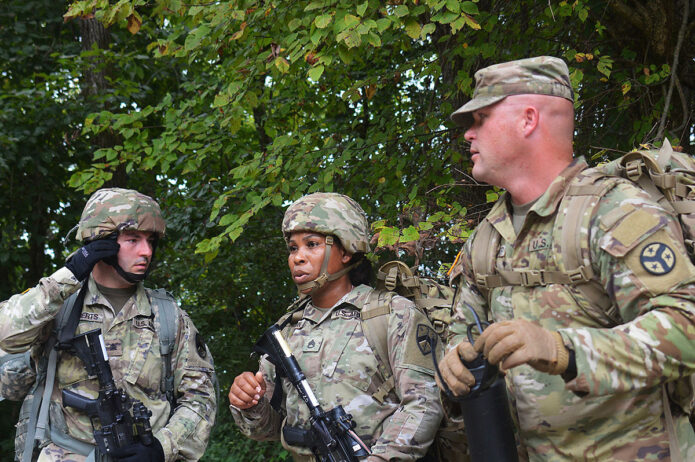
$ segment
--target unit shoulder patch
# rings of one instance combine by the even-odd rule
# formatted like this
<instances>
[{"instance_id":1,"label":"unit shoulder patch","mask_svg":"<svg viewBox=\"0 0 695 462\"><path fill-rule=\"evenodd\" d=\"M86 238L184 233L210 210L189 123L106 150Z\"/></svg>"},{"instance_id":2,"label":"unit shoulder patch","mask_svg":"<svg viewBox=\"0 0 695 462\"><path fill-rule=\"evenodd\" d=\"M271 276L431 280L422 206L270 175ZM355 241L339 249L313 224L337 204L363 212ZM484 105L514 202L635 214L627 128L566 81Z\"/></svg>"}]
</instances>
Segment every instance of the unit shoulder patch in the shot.
<instances>
[{"instance_id":1,"label":"unit shoulder patch","mask_svg":"<svg viewBox=\"0 0 695 462\"><path fill-rule=\"evenodd\" d=\"M676 255L670 247L664 243L660 242L654 242L645 246L642 250L640 256L640 262L646 271L654 275L664 275L670 272L675 267L676 261Z\"/></svg>"},{"instance_id":2,"label":"unit shoulder patch","mask_svg":"<svg viewBox=\"0 0 695 462\"><path fill-rule=\"evenodd\" d=\"M692 278L695 274L695 268L685 256L685 250L680 250L682 247L664 228L655 233L628 253L625 258L625 264L643 286L653 295L664 293L686 280Z\"/></svg>"}]
</instances>

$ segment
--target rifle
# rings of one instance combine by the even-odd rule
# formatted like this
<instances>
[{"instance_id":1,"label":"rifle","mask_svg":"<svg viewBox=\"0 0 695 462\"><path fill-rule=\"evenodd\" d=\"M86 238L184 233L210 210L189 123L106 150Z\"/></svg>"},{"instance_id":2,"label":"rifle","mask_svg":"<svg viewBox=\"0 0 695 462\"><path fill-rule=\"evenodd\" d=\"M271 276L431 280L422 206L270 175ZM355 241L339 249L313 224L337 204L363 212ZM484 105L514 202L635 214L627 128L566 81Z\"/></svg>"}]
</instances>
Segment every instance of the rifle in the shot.
<instances>
[{"instance_id":1,"label":"rifle","mask_svg":"<svg viewBox=\"0 0 695 462\"><path fill-rule=\"evenodd\" d=\"M128 446L139 440L143 445L149 445L154 441L149 419L153 413L141 402L130 398L125 391L116 387L108 360L101 329L96 329L76 336L70 342L71 348L75 353L85 364L89 376L96 376L99 384L99 390L97 399L90 399L69 390L62 390L63 404L87 414L91 420L96 444L102 454L110 454L114 449Z\"/></svg>"},{"instance_id":2,"label":"rifle","mask_svg":"<svg viewBox=\"0 0 695 462\"><path fill-rule=\"evenodd\" d=\"M270 362L275 365L277 374L288 378L310 410L310 430L288 427L283 428L283 435L287 444L309 447L320 462L356 462L361 458L371 454L370 450L354 431L355 424L352 420L352 416L346 413L340 404L328 412L323 410L308 383L304 374L284 338L279 327L274 324L263 334L254 347L254 351L263 354L267 354Z\"/></svg>"}]
</instances>

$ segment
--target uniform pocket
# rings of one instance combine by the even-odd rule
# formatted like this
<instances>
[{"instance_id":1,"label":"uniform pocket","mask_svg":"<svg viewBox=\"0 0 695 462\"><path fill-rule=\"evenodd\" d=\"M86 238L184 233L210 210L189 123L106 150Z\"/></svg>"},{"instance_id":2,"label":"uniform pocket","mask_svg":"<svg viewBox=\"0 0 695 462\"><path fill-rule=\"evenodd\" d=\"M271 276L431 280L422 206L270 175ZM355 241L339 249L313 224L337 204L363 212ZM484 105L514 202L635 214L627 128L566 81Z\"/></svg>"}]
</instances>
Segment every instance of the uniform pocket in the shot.
<instances>
[{"instance_id":1,"label":"uniform pocket","mask_svg":"<svg viewBox=\"0 0 695 462\"><path fill-rule=\"evenodd\" d=\"M124 355L124 359L131 358L128 367L128 371L124 379L131 384L136 384L138 389L147 396L152 399L159 399L162 394L160 387L160 383L162 375L163 363L159 347L159 340L154 331L147 328L133 328L131 338L137 340L133 342L124 342L123 347Z\"/></svg>"},{"instance_id":2,"label":"uniform pocket","mask_svg":"<svg viewBox=\"0 0 695 462\"><path fill-rule=\"evenodd\" d=\"M368 342L361 329L357 327L360 321L356 319L348 330L343 330L326 357L333 360L330 368L324 368L324 375L333 381L345 385L351 385L365 393L369 390L373 377L377 370L377 366L374 354Z\"/></svg>"}]
</instances>

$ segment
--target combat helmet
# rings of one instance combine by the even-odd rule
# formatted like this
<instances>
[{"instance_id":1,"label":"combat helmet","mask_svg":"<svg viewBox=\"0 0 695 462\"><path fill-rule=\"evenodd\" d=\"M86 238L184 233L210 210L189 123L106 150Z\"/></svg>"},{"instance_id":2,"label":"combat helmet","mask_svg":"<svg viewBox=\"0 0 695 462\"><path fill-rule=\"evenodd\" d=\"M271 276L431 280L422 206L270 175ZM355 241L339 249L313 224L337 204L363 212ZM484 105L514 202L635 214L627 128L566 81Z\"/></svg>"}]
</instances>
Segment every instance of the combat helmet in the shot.
<instances>
[{"instance_id":1,"label":"combat helmet","mask_svg":"<svg viewBox=\"0 0 695 462\"><path fill-rule=\"evenodd\" d=\"M80 241L86 242L106 237L124 230L147 231L155 233L159 238L165 234L165 223L159 205L150 197L134 190L115 188L105 188L95 191L87 202L83 211L78 226L76 238Z\"/></svg>"},{"instance_id":2,"label":"combat helmet","mask_svg":"<svg viewBox=\"0 0 695 462\"><path fill-rule=\"evenodd\" d=\"M331 274L326 273L332 247L334 242L333 236L337 237L345 250L351 254L370 252L369 235L369 227L365 212L354 200L347 196L336 193L325 193L321 192L303 196L292 204L285 213L282 224L282 231L286 242L289 242L290 233L311 231L326 235L326 250L319 276L314 280L298 286L300 293L307 288L311 288L310 294L328 282L339 278L356 266L358 262L353 263L339 272Z\"/></svg>"},{"instance_id":3,"label":"combat helmet","mask_svg":"<svg viewBox=\"0 0 695 462\"><path fill-rule=\"evenodd\" d=\"M155 200L146 195L134 190L118 188L102 188L93 193L86 204L77 227L76 240L83 242L88 242L99 239L116 239L120 232L129 230L134 231L145 231L154 233L156 237L153 247L153 257L157 242L165 233L166 224L158 204ZM150 270L143 274L137 274L124 271L118 263L117 257L103 260L113 266L122 277L131 283L135 283L144 279Z\"/></svg>"}]
</instances>

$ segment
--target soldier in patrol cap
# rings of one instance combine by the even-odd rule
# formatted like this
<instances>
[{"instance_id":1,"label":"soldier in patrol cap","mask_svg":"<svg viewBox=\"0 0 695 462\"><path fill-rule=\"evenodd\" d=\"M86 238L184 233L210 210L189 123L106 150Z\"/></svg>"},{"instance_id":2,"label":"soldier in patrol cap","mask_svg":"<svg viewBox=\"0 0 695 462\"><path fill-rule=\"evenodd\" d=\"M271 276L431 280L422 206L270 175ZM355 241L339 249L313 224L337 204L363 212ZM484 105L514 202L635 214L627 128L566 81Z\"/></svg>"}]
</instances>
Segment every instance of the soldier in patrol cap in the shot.
<instances>
[{"instance_id":1,"label":"soldier in patrol cap","mask_svg":"<svg viewBox=\"0 0 695 462\"><path fill-rule=\"evenodd\" d=\"M17 461L23 452L22 460L59 461L107 460L122 461L194 461L203 456L214 421L217 404L214 390L212 361L190 318L171 300L171 316L177 318L172 334L174 345L170 360L173 373L173 399L169 400L162 386L164 365L159 343L162 307L153 300L153 292L142 285L147 276L158 241L165 233L165 223L158 204L150 197L133 190L110 188L97 190L87 202L77 227L77 238L84 245L69 257L65 265L50 276L41 279L37 286L9 299L0 311L0 348L13 354L29 350L36 365L48 354L43 348L56 324L56 317L65 299L79 290L84 291L83 302L76 333L80 334L100 327L116 386L141 402L153 413L150 419L154 439L149 446L135 440L130 446L118 448L107 456L95 451L92 421L89 416L73 408L62 405L61 391L68 390L90 398L97 397L98 381L89 377L81 360L69 351L59 351L48 413L49 429L44 436L36 432L37 445L32 440L25 446L26 434L17 433ZM18 428L28 426L20 420Z\"/></svg>"},{"instance_id":2,"label":"soldier in patrol cap","mask_svg":"<svg viewBox=\"0 0 695 462\"><path fill-rule=\"evenodd\" d=\"M582 460L695 460L695 435L684 410L668 398L667 388L695 372L695 269L688 258L677 219L651 200L645 192L630 182L594 174L582 157L573 157L574 97L567 66L561 59L542 56L494 65L477 71L474 98L452 114L453 121L466 127L465 138L470 144L474 178L507 190L462 248L449 277L456 285L454 334L441 366L443 379L456 396L465 396L476 381L461 360L472 361L479 352L503 370L517 416L521 457L539 461ZM581 271L568 272L567 252L560 249L564 234L578 235L583 247L577 251ZM568 197L585 194L595 205L584 223L565 206ZM475 319L471 311L492 322L472 344L465 340L466 326ZM444 410L451 419L459 417L456 405L443 394ZM591 305L589 291L606 300L605 306ZM615 321L606 322L597 315L604 312Z\"/></svg>"},{"instance_id":3,"label":"soldier in patrol cap","mask_svg":"<svg viewBox=\"0 0 695 462\"><path fill-rule=\"evenodd\" d=\"M356 424L355 432L372 451L367 461L415 461L425 456L438 428L442 415L429 352L415 340L417 329L432 330L430 322L409 300L391 293L376 291L367 285L371 278L371 263L364 257L369 250L369 228L363 209L352 198L336 193L316 193L302 197L291 205L285 213L282 229L289 251L288 262L292 278L299 290L301 308L283 332L321 406L327 411L341 404ZM288 380L283 380L277 391L274 367L263 357L258 372L245 372L236 377L229 391L230 408L236 423L244 434L256 440L280 440L297 461L315 460L309 448L290 444L284 437L287 428L305 431L311 427L308 409ZM395 380L388 381L381 372L382 368L364 333L360 312L368 306L391 308L385 315L389 366ZM271 406L271 395L282 393L281 405L276 409Z\"/></svg>"}]
</instances>

